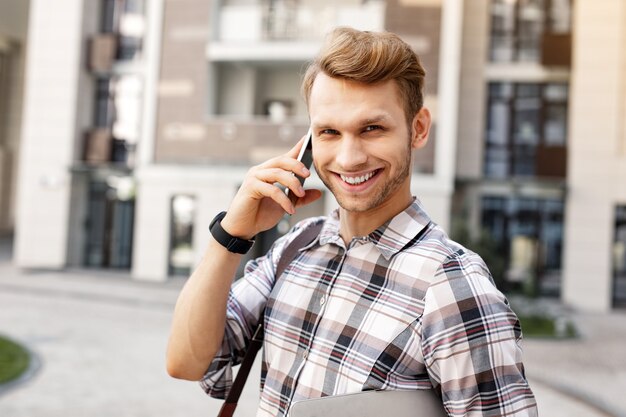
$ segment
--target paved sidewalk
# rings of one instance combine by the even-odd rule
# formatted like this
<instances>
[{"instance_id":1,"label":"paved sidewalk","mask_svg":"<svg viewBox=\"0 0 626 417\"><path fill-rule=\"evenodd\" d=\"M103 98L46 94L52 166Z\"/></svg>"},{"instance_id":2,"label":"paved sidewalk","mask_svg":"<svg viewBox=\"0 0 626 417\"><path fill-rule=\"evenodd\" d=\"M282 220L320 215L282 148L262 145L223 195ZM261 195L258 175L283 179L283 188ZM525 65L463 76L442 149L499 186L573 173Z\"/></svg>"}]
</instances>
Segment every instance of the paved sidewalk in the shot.
<instances>
[{"instance_id":1,"label":"paved sidewalk","mask_svg":"<svg viewBox=\"0 0 626 417\"><path fill-rule=\"evenodd\" d=\"M173 306L184 280L176 279L162 284L131 281L127 275L87 270L25 273L18 270L0 258L0 332L26 344L41 360L41 367L31 379L6 392L0 391L0 417L140 416L162 417L183 416L187 417L216 415L221 402L207 398L195 383L174 380L168 377L164 369L165 347ZM621 312L607 315L575 315L576 320L583 334L580 339L568 341L525 340L525 362L532 387L538 399L541 415L554 417L577 416L626 416L626 354L626 315ZM258 363L243 394L237 416L255 415L259 367Z\"/></svg>"}]
</instances>

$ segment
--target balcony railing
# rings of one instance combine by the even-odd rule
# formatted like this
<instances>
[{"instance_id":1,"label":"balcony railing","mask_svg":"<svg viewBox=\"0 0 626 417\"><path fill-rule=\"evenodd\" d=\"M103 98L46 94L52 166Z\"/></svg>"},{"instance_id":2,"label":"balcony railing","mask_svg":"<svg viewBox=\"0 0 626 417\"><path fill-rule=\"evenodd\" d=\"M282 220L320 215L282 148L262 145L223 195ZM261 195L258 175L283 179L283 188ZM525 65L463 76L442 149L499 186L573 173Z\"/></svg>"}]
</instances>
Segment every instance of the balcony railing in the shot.
<instances>
[{"instance_id":1,"label":"balcony railing","mask_svg":"<svg viewBox=\"0 0 626 417\"><path fill-rule=\"evenodd\" d=\"M331 29L338 26L349 26L363 30L379 31L384 29L385 1L370 1L361 5L334 5L302 6L290 1L276 1L271 4L255 5L228 5L221 7L219 16L217 40L226 42L265 41L306 41L319 40Z\"/></svg>"}]
</instances>

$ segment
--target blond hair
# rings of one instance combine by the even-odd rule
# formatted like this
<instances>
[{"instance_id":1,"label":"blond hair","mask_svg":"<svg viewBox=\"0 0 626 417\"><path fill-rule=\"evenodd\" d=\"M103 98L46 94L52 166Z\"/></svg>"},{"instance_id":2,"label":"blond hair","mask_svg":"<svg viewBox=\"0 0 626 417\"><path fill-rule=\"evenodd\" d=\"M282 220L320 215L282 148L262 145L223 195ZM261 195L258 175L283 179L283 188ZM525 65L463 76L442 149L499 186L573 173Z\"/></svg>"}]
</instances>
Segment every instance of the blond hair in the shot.
<instances>
[{"instance_id":1,"label":"blond hair","mask_svg":"<svg viewBox=\"0 0 626 417\"><path fill-rule=\"evenodd\" d=\"M305 74L302 84L302 93L308 107L311 90L316 77L321 71L330 77L347 79L353 81L369 84L373 84L390 80L395 80L398 85L408 123L423 106L423 93L425 72L417 55L406 42L393 33L360 31L350 28L337 28L331 32L317 57L309 66Z\"/></svg>"}]
</instances>

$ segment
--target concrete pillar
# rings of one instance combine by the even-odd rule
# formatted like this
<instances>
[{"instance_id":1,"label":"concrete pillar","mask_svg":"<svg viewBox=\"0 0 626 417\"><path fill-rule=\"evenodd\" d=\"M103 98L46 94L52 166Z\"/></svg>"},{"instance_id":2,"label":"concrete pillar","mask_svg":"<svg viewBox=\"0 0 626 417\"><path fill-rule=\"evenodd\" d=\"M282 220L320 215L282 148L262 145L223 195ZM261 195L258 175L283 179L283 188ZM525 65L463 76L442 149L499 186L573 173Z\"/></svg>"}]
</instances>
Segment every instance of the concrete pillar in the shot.
<instances>
[{"instance_id":1,"label":"concrete pillar","mask_svg":"<svg viewBox=\"0 0 626 417\"><path fill-rule=\"evenodd\" d=\"M451 201L454 186L458 117L463 19L463 0L444 0L442 4L442 16L438 82L437 137L434 177L438 185L436 194L419 195L431 215L445 230L449 230Z\"/></svg>"},{"instance_id":2,"label":"concrete pillar","mask_svg":"<svg viewBox=\"0 0 626 417\"><path fill-rule=\"evenodd\" d=\"M626 3L616 0L599 2L591 0L578 0L574 3L573 69L572 73L569 118L568 169L567 179L568 185L564 249L564 269L562 291L563 301L571 305L586 310L605 311L611 309L612 291L611 247L614 231L614 208L618 201L626 197L624 178L619 175L626 162L625 154L620 151L624 132L623 125L626 73L625 69L626 53Z\"/></svg>"},{"instance_id":3,"label":"concrete pillar","mask_svg":"<svg viewBox=\"0 0 626 417\"><path fill-rule=\"evenodd\" d=\"M83 0L68 0L61 2L51 2L47 0L31 0L25 80L25 89L19 169L15 247L15 261L18 266L29 267L60 268L66 264L71 181L69 168L72 164L77 130L78 80L82 64Z\"/></svg>"}]
</instances>

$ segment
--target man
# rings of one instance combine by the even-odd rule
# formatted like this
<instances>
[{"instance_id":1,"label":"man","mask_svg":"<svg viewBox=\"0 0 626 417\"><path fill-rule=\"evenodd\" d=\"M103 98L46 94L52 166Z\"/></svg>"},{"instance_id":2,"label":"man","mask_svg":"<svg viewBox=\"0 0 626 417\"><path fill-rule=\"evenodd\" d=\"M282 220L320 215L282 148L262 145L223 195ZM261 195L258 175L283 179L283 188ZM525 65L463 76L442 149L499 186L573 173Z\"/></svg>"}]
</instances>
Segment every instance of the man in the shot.
<instances>
[{"instance_id":1,"label":"man","mask_svg":"<svg viewBox=\"0 0 626 417\"><path fill-rule=\"evenodd\" d=\"M497 290L482 259L453 241L430 219L410 191L412 152L426 145L432 117L423 104L424 69L410 47L393 34L337 29L331 34L317 59L309 68L302 83L313 134L313 159L319 176L341 207L329 217L306 220L276 242L267 255L249 263L242 279L231 285L240 257L212 239L205 256L182 291L176 307L168 351L168 372L175 377L199 381L208 394L222 397L232 381L231 366L240 359L263 314L265 329L262 384L258 416L285 416L293 401L372 389L436 389L449 415L536 416L536 403L524 375L520 349L521 329L504 296ZM303 190L294 174L307 178L310 172L296 159L302 140L293 149L250 170L220 223L225 233L245 241L276 224L285 212L293 214L296 208L277 184L283 184L299 197L296 206L307 205L321 196L320 190ZM303 248L279 278L275 271L284 249L306 228L323 221L319 236Z\"/></svg>"}]
</instances>

